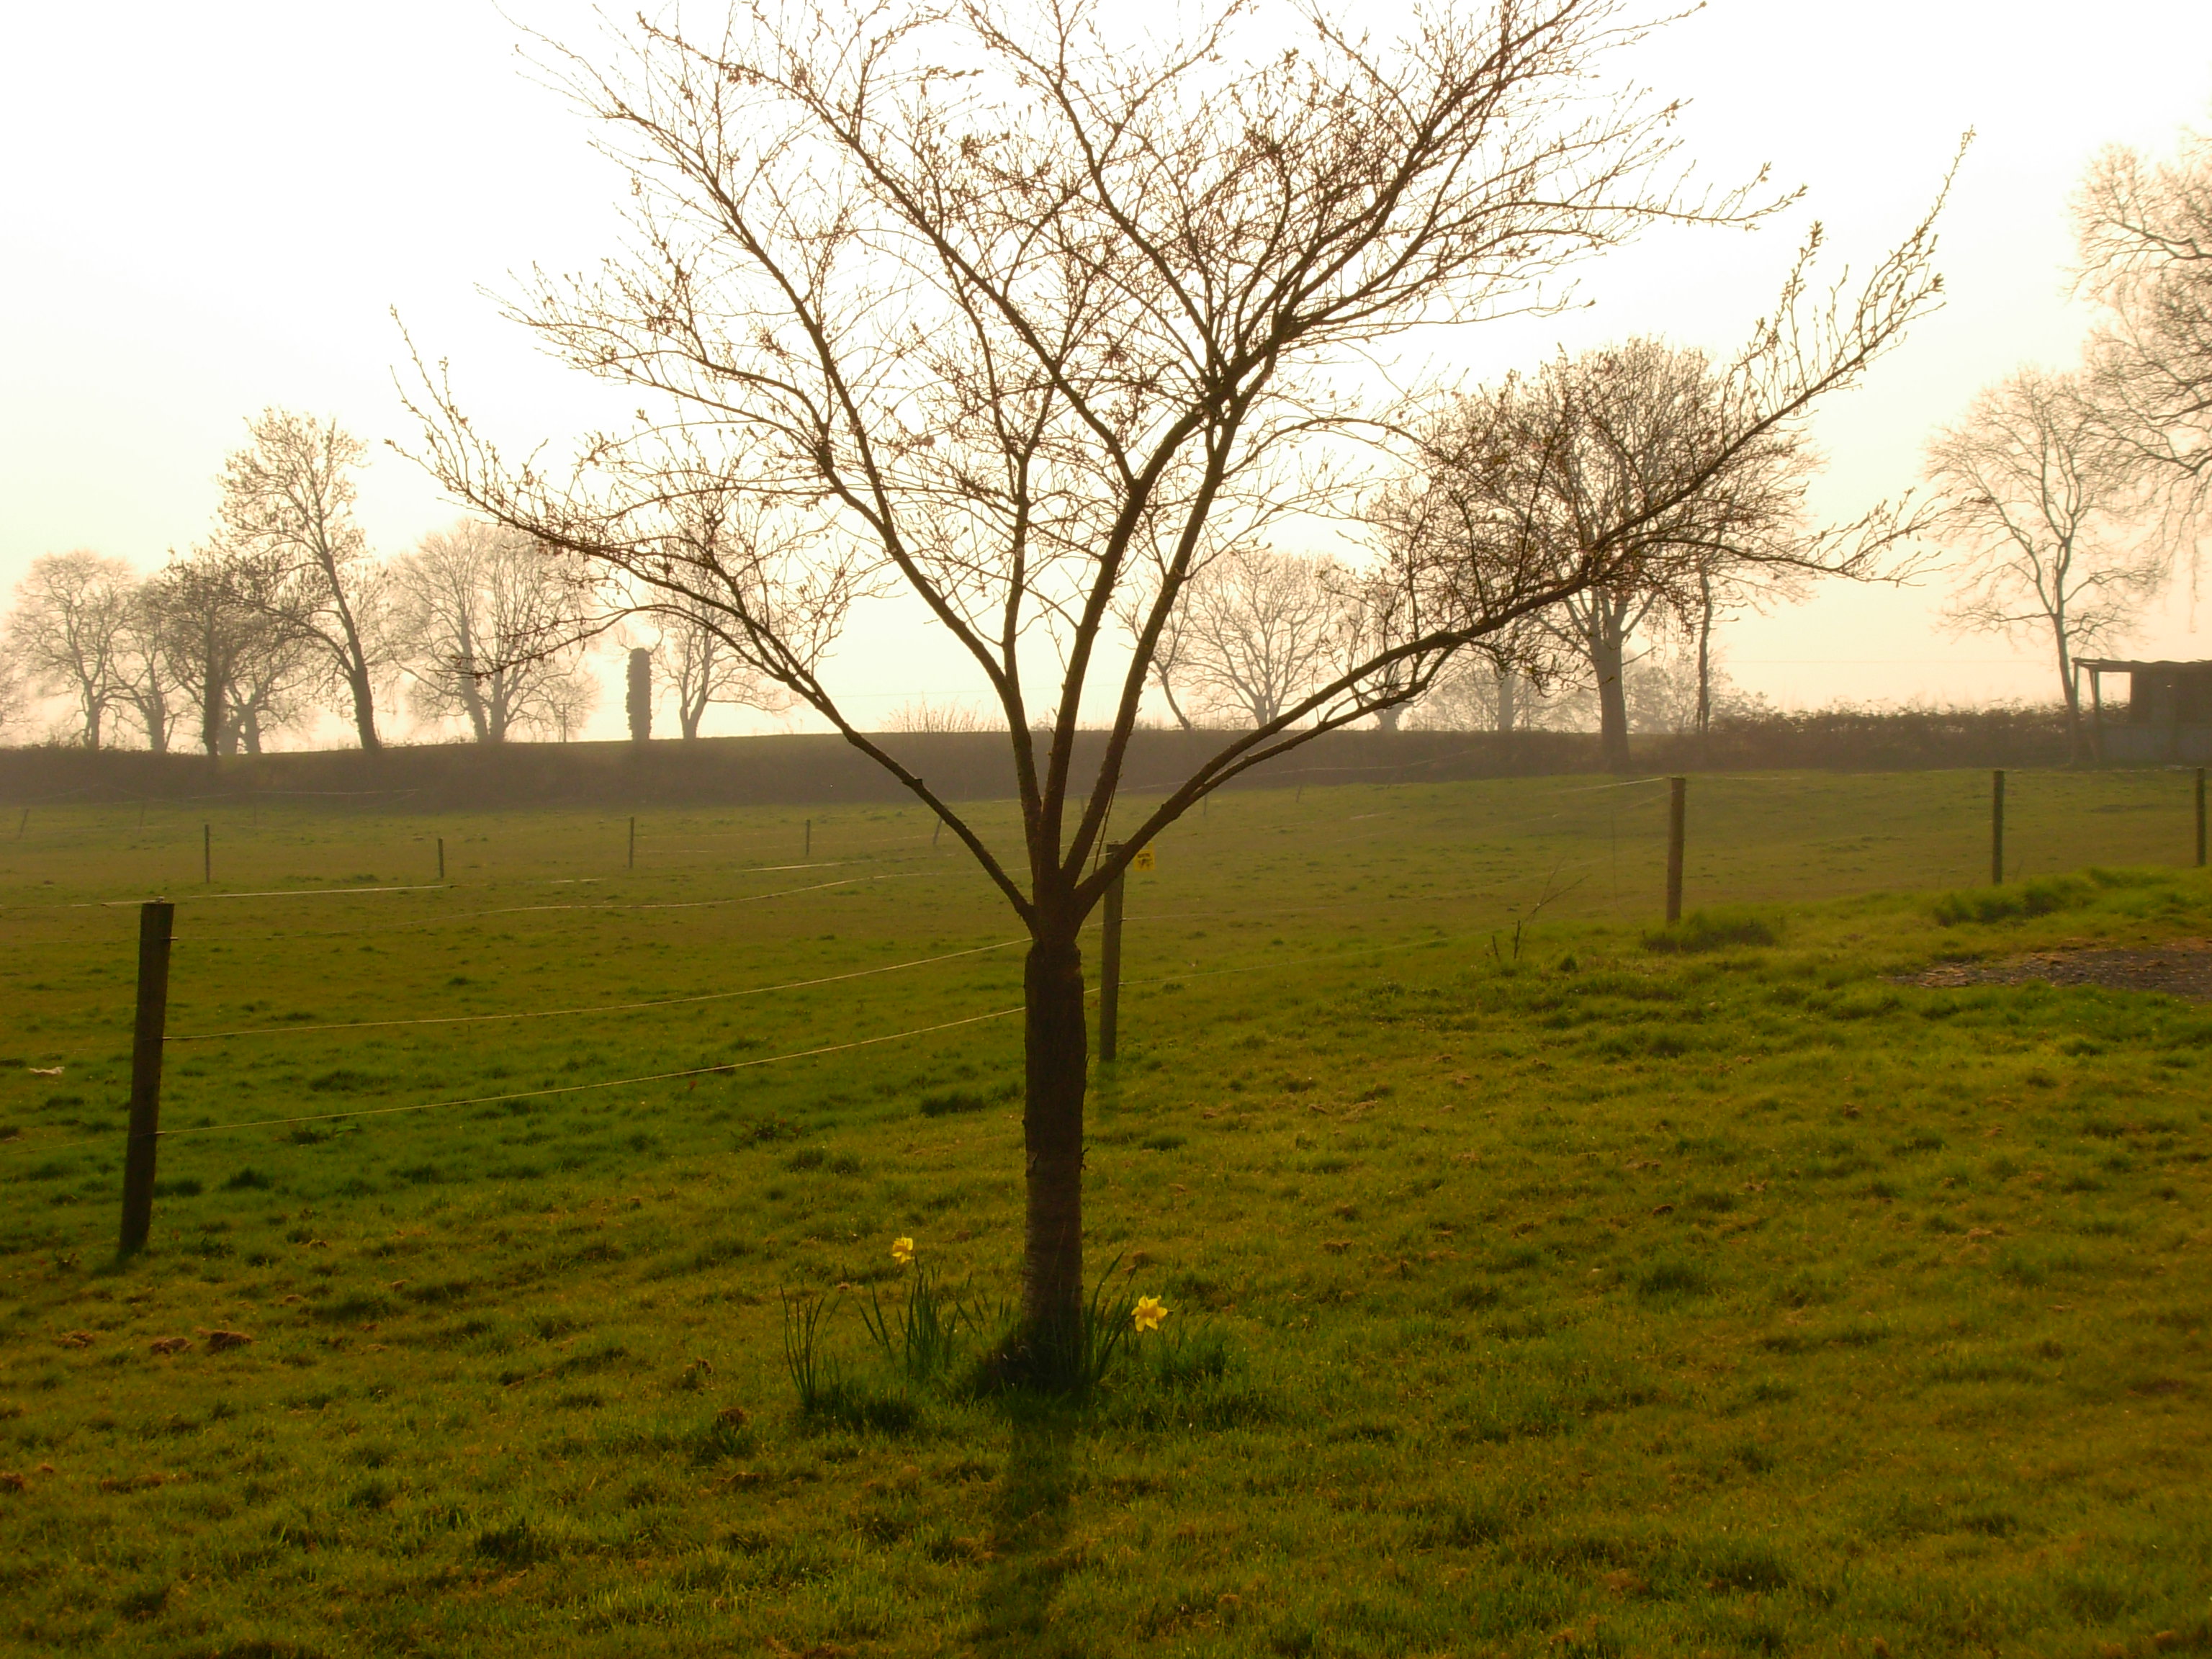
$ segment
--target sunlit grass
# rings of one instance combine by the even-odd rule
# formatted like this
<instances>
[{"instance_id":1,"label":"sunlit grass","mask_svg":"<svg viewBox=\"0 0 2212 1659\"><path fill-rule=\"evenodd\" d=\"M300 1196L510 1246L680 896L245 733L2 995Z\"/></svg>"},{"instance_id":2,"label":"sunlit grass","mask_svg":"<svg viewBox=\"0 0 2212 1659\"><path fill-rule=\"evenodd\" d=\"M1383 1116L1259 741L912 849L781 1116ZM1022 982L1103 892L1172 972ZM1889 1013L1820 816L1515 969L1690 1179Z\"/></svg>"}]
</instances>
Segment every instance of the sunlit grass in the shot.
<instances>
[{"instance_id":1,"label":"sunlit grass","mask_svg":"<svg viewBox=\"0 0 2212 1659\"><path fill-rule=\"evenodd\" d=\"M1133 886L1122 1061L1096 1078L1089 1170L1092 1267L1173 1310L1074 1411L979 1387L957 1329L919 1364L896 1237L975 1303L1012 1295L1020 1234L1018 1021L680 1081L376 1117L328 1115L711 1066L958 1018L1018 1000L1016 950L787 993L613 1016L234 1038L172 1049L167 1124L316 1120L165 1140L153 1252L113 1266L132 912L42 907L141 890L161 850L88 810L6 848L0 1139L0 1638L27 1651L206 1654L377 1652L1213 1654L2083 1653L2205 1648L2205 1208L2212 1011L2149 995L2033 985L1927 990L1894 977L1940 957L2212 932L2212 885L2170 863L2187 802L2163 775L2014 780L2014 836L2050 902L1983 903L1975 777L1701 779L1692 790L1692 917L1656 935L1659 802L1590 780L1236 796L1164 845L1159 873ZM577 900L694 904L801 884L705 850L707 829L773 843L799 815L723 813L641 830L636 875L581 815L424 823L266 812L240 889L398 871L424 835L504 851L451 893L180 904L173 1032L568 1006L735 989L931 956L1011 936L986 886L899 813L815 815L818 879L899 876L759 902L643 911L520 908ZM837 1296L818 1338L845 1394L802 1413L783 1350L785 1291ZM859 1313L887 1311L886 1356Z\"/></svg>"}]
</instances>

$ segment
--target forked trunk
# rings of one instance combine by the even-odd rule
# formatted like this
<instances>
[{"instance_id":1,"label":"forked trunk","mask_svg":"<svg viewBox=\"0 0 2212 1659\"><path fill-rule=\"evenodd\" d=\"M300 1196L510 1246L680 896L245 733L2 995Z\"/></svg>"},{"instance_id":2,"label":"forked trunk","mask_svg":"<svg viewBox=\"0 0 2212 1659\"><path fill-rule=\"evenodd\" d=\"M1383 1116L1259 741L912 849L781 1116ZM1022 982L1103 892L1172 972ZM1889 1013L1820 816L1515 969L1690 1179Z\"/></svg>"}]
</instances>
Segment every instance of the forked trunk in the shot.
<instances>
[{"instance_id":1,"label":"forked trunk","mask_svg":"<svg viewBox=\"0 0 2212 1659\"><path fill-rule=\"evenodd\" d=\"M1025 1060L1026 1231L1022 1290L1023 1342L1030 1367L1048 1372L1058 1357L1071 1354L1079 1334L1083 1304L1082 1192L1087 1040L1081 955L1073 935L1036 939L1025 962Z\"/></svg>"}]
</instances>

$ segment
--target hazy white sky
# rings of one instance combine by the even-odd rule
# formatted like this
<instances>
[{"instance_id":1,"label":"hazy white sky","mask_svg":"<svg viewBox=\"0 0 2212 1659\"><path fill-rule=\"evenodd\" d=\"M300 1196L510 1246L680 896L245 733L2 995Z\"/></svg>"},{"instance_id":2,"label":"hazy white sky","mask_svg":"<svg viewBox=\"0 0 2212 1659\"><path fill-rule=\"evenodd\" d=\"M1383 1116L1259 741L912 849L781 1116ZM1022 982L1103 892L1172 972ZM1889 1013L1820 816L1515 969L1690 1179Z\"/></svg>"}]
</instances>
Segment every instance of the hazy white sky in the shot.
<instances>
[{"instance_id":1,"label":"hazy white sky","mask_svg":"<svg viewBox=\"0 0 2212 1659\"><path fill-rule=\"evenodd\" d=\"M214 474L248 414L270 403L331 413L372 441L409 435L389 378L399 353L394 307L431 353L449 357L493 430L561 440L578 421L579 398L477 292L532 262L574 269L607 246L614 179L587 148L588 127L517 59L518 21L576 40L597 27L582 4L387 0L374 7L287 3L84 4L0 12L0 585L40 553L87 545L149 568L203 533L215 503ZM1472 330L1460 338L1469 367L1486 374L1569 346L1649 331L1725 349L1765 305L1808 217L1826 222L1837 258L1869 262L1917 218L1964 128L1979 131L1944 225L1942 258L1951 301L1863 390L1824 412L1818 432L1832 460L1821 499L1837 514L1912 483L1923 437L1982 384L2027 360L2065 364L2084 327L2065 293L2065 198L2090 154L2112 140L2163 150L2179 126L2212 119L2212 3L2142 0L2122 9L1966 0L1715 0L1621 64L1662 94L1692 100L1683 129L1704 173L1726 182L1771 161L1778 180L1810 188L1804 213L1752 236L1669 235L1584 272L1588 310L1547 322ZM1899 694L1964 700L2052 694L2047 653L2032 642L1949 639L1933 625L1939 592L1826 591L1804 606L1734 624L1724 642L1738 681L1790 703ZM896 618L864 619L850 638L848 683L877 706L962 689L957 669ZM363 483L363 518L379 550L396 553L454 514L409 462L383 453ZM2152 654L2203 656L2185 585L2136 644Z\"/></svg>"}]
</instances>

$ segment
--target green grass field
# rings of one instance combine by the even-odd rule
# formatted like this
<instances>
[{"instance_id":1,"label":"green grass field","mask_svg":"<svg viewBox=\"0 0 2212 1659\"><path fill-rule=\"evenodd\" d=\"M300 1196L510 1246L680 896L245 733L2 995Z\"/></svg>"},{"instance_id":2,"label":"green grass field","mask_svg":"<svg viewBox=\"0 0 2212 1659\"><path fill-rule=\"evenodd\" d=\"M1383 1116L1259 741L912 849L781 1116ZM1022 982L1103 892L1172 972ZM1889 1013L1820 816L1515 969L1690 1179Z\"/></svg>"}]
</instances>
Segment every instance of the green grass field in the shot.
<instances>
[{"instance_id":1,"label":"green grass field","mask_svg":"<svg viewBox=\"0 0 2212 1659\"><path fill-rule=\"evenodd\" d=\"M2188 786L2176 774L2013 775L2009 844L2021 913L1946 927L1928 894L1987 878L1986 774L1700 777L1691 789L1690 904L1736 907L1694 951L1656 948L1664 789L1585 778L1234 794L1170 834L1131 891L1122 1059L1095 1077L1089 1170L1092 1270L1172 1310L1080 1408L981 1392L963 1355L910 1379L874 1353L860 1312L909 1285L893 1238L981 1304L1012 1294L1020 1231L1018 1018L1019 948L1002 904L915 811L828 809L647 815L628 872L625 817L573 813L405 819L317 808L34 808L0 863L0 1648L125 1655L2083 1655L2212 1650L2208 1447L2212 1009L2135 992L1894 983L1936 959L2212 933L2212 882L2191 869ZM179 900L154 1246L114 1261L137 915L125 901L164 890ZM785 1293L829 1293L820 1354L839 1376L805 1413L785 1368ZM451 886L369 894L308 890L431 882L442 836Z\"/></svg>"}]
</instances>

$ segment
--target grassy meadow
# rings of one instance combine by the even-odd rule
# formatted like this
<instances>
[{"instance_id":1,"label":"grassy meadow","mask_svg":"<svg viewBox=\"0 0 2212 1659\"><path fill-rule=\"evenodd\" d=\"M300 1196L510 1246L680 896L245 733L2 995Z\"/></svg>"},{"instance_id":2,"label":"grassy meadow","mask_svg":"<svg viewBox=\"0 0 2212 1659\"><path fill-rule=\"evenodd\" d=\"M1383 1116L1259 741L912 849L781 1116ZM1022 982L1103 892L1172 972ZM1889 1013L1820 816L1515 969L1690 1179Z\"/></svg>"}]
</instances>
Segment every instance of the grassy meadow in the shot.
<instances>
[{"instance_id":1,"label":"grassy meadow","mask_svg":"<svg viewBox=\"0 0 2212 1659\"><path fill-rule=\"evenodd\" d=\"M642 815L629 870L626 814L402 817L311 803L38 808L0 831L0 1651L283 1658L349 1655L2084 1655L2210 1650L2212 1008L2129 991L1899 983L1936 961L2212 934L2212 881L2192 868L2186 781L2146 773L2012 775L2007 896L1975 908L1936 896L1987 880L1986 774L1714 775L1692 782L1687 927L1659 933L1665 787L1583 777L1232 793L1170 833L1130 891L1121 1060L1095 1073L1088 1182L1092 1272L1170 1309L1080 1407L991 1394L972 1364L1018 1261L1020 952L1003 902L918 811L823 807ZM114 1260L138 897L179 900L153 1246ZM898 1342L902 1237L971 1318L920 1359ZM821 1307L811 1412L786 1365L792 1308Z\"/></svg>"}]
</instances>

